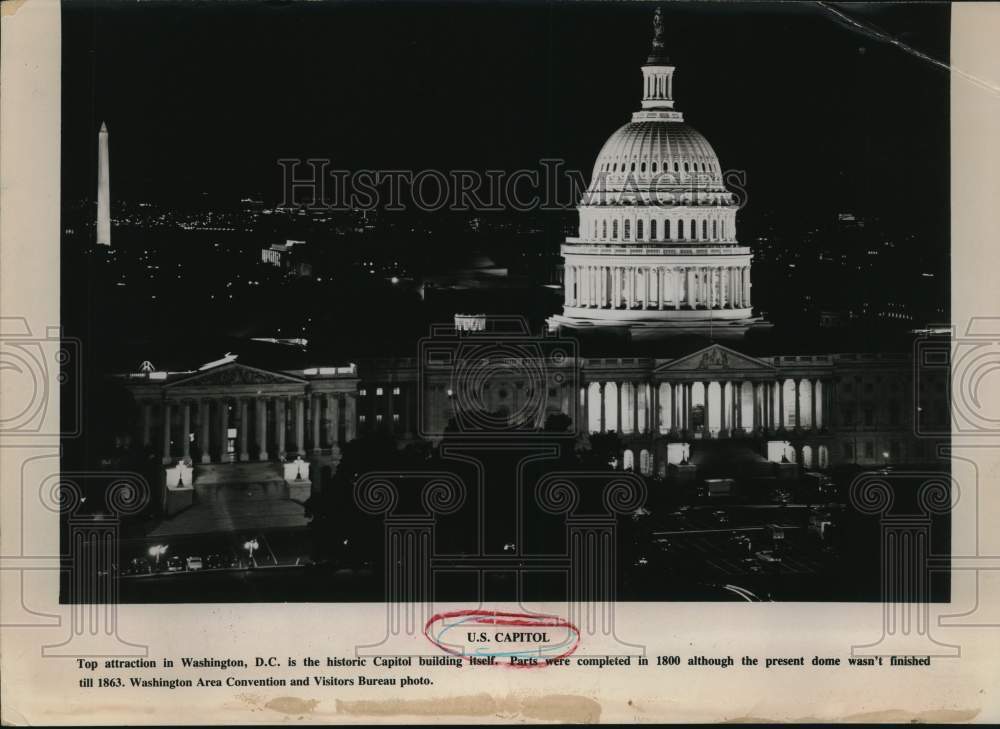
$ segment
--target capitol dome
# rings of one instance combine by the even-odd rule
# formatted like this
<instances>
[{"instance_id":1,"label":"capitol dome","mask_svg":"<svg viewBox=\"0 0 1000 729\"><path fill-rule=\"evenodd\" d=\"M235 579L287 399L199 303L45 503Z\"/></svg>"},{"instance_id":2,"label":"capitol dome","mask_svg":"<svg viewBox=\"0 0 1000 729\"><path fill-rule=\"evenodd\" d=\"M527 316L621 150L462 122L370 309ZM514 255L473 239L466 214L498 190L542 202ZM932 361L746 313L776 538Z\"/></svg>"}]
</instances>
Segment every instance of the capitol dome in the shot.
<instances>
[{"instance_id":1,"label":"capitol dome","mask_svg":"<svg viewBox=\"0 0 1000 729\"><path fill-rule=\"evenodd\" d=\"M605 189L621 188L630 179L639 185L652 184L659 186L680 186L724 192L721 167L714 150L702 134L686 123L678 121L652 119L641 121L632 121L619 128L605 143L596 160L589 190L599 189L603 183Z\"/></svg>"},{"instance_id":2,"label":"capitol dome","mask_svg":"<svg viewBox=\"0 0 1000 729\"><path fill-rule=\"evenodd\" d=\"M567 238L562 247L564 300L563 313L549 319L550 328L625 327L633 335L710 331L714 335L742 335L749 327L767 324L753 315L751 296L751 250L737 240L736 219L739 208L736 196L725 188L723 169L712 147L702 134L686 123L673 98L674 67L664 52L662 18L659 9L655 15L653 45L642 71L643 94L640 109L607 139L597 157L590 183L578 206L579 236Z\"/></svg>"}]
</instances>

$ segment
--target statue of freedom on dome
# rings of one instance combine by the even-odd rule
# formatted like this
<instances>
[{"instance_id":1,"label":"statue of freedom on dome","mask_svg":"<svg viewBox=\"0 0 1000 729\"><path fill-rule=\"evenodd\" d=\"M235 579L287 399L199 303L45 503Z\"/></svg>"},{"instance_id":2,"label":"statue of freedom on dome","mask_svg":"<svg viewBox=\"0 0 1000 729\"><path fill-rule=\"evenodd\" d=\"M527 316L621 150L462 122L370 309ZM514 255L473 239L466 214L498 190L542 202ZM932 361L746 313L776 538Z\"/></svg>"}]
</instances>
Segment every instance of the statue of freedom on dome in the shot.
<instances>
[{"instance_id":1,"label":"statue of freedom on dome","mask_svg":"<svg viewBox=\"0 0 1000 729\"><path fill-rule=\"evenodd\" d=\"M663 30L662 9L661 7L657 7L654 14L653 24L654 28L654 34L652 44L654 48L661 48L664 46L663 39Z\"/></svg>"}]
</instances>

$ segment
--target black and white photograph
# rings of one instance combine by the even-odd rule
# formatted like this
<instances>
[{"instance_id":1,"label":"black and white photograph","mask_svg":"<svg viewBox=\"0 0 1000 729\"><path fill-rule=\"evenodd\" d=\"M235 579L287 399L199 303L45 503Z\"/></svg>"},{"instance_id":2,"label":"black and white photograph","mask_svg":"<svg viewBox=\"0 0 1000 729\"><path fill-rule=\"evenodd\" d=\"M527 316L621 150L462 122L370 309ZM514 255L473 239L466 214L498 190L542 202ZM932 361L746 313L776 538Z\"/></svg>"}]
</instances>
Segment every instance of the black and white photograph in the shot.
<instances>
[{"instance_id":1,"label":"black and white photograph","mask_svg":"<svg viewBox=\"0 0 1000 729\"><path fill-rule=\"evenodd\" d=\"M945 3L589 2L80 2L62 5L60 292L62 352L60 538L71 563L60 575L61 603L590 603L653 602L813 603L948 602L951 588L951 242L950 5ZM884 537L887 516L915 514L897 538ZM887 576L889 561L910 571Z\"/></svg>"}]
</instances>

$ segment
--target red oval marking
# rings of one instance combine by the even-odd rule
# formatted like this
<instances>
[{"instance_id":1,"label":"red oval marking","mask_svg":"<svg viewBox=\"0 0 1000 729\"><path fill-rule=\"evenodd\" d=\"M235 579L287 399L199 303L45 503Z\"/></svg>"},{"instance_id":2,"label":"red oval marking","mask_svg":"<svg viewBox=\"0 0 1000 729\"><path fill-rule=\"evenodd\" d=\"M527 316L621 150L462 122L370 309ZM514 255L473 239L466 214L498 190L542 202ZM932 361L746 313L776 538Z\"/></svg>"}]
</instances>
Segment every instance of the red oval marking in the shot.
<instances>
[{"instance_id":1,"label":"red oval marking","mask_svg":"<svg viewBox=\"0 0 1000 729\"><path fill-rule=\"evenodd\" d=\"M579 629L568 621L554 615L547 615L467 609L440 613L431 616L425 624L423 632L425 636L433 645L449 654L468 660L474 657L482 657L495 654L486 653L470 654L445 643L437 638L444 632L455 626L445 626L443 631L432 631L436 624L450 619L458 621L455 625L478 626L487 625L491 626L541 628L547 627L564 628L575 634L575 638L567 648L556 655L548 656L538 656L539 662L534 664L505 662L499 664L519 668L535 668L549 665L549 662L565 658L573 654L579 645L581 635ZM523 653L529 653L526 648Z\"/></svg>"}]
</instances>

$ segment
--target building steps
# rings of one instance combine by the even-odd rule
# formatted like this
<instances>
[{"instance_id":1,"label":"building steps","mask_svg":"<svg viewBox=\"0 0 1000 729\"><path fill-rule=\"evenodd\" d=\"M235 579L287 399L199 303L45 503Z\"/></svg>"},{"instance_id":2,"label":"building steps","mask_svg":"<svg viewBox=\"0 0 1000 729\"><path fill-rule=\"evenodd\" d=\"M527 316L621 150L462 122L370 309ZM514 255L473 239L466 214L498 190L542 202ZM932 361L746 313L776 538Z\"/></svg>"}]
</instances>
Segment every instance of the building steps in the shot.
<instances>
[{"instance_id":1,"label":"building steps","mask_svg":"<svg viewBox=\"0 0 1000 729\"><path fill-rule=\"evenodd\" d=\"M159 523L149 533L150 537L221 532L245 532L249 534L264 529L302 527L308 524L303 505L289 498L289 489L283 477L283 469L281 463L259 462L196 465L194 472L194 498L191 506Z\"/></svg>"},{"instance_id":2,"label":"building steps","mask_svg":"<svg viewBox=\"0 0 1000 729\"><path fill-rule=\"evenodd\" d=\"M196 487L200 484L205 485L276 481L283 481L283 472L281 463L266 461L254 462L221 463L215 464L200 464L194 466L194 482Z\"/></svg>"}]
</instances>

